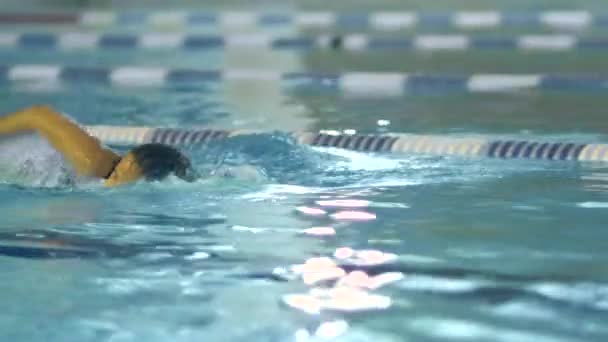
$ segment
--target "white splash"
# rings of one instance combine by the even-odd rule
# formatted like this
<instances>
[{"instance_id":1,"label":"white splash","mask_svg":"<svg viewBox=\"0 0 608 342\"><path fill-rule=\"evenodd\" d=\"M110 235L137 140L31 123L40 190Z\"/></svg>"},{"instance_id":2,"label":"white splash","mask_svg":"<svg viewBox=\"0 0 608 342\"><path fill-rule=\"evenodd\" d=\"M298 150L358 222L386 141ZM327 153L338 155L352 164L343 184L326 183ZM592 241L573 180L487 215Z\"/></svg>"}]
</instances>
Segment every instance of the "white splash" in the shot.
<instances>
[{"instance_id":1,"label":"white splash","mask_svg":"<svg viewBox=\"0 0 608 342\"><path fill-rule=\"evenodd\" d=\"M31 186L48 186L50 187L69 184L74 182L76 177L70 165L64 160L62 155L58 152L45 140L37 134L20 134L0 138L0 181L11 183L16 183Z\"/></svg>"}]
</instances>

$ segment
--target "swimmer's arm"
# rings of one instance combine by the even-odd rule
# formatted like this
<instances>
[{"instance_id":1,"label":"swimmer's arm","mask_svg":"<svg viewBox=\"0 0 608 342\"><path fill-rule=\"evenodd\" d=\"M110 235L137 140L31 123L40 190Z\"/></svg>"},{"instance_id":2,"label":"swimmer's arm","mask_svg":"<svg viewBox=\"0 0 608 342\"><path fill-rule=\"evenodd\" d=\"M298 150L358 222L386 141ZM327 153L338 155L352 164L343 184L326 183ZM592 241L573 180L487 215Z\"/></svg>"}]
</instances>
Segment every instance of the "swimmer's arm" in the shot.
<instances>
[{"instance_id":1,"label":"swimmer's arm","mask_svg":"<svg viewBox=\"0 0 608 342\"><path fill-rule=\"evenodd\" d=\"M23 132L34 131L40 134L71 163L79 175L90 176L102 178L107 176L112 170L115 164L121 157L115 153L102 147L98 140L91 136L83 129L73 122L48 106L33 106L0 118L0 135L5 135Z\"/></svg>"}]
</instances>

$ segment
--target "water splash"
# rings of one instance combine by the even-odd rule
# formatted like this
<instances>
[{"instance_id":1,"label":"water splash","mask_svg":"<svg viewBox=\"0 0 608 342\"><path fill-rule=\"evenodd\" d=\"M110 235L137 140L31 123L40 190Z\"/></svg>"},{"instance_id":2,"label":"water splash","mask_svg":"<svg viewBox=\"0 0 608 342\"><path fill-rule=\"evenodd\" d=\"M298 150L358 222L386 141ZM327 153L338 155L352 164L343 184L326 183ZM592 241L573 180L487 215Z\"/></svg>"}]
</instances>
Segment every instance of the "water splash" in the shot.
<instances>
[{"instance_id":1,"label":"water splash","mask_svg":"<svg viewBox=\"0 0 608 342\"><path fill-rule=\"evenodd\" d=\"M27 186L42 187L50 187L69 186L75 184L77 178L71 166L63 159L62 155L50 146L43 138L36 134L24 134L0 138L0 181L7 183Z\"/></svg>"}]
</instances>

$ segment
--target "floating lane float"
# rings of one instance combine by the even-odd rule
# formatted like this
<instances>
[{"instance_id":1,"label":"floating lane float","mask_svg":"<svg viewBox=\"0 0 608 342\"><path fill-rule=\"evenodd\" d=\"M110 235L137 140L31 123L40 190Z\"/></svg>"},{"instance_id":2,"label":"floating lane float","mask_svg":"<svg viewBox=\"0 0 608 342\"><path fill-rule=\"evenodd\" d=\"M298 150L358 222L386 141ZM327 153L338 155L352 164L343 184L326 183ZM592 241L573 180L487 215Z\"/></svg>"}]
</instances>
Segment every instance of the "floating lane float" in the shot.
<instances>
[{"instance_id":1,"label":"floating lane float","mask_svg":"<svg viewBox=\"0 0 608 342\"><path fill-rule=\"evenodd\" d=\"M481 157L505 159L524 159L558 161L608 161L608 144L591 144L571 142L555 142L520 140L505 140L482 137L455 137L428 135L402 134L373 135L345 134L333 132L294 132L290 135L299 143L313 146L338 148L365 152L388 153L407 153L469 157ZM88 131L105 143L119 145L130 145L148 143L160 143L181 146L196 146L237 135L257 133L260 132L216 130L205 129L197 130L142 127L98 126L87 126Z\"/></svg>"},{"instance_id":2,"label":"floating lane float","mask_svg":"<svg viewBox=\"0 0 608 342\"><path fill-rule=\"evenodd\" d=\"M223 70L210 70L190 68L173 68L128 66L106 67L92 67L45 65L0 65L0 82L11 83L66 83L107 85L121 87L157 87L187 84L202 84L229 81L278 82L280 87L286 89L313 89L338 92L363 97L380 97L401 96L409 93L464 92L478 93L491 92L540 91L596 91L608 89L608 77L600 74L451 74L414 74L391 72L355 72L333 73L299 72L283 72L268 70L233 69Z\"/></svg>"},{"instance_id":3,"label":"floating lane float","mask_svg":"<svg viewBox=\"0 0 608 342\"><path fill-rule=\"evenodd\" d=\"M515 11L499 11L495 10L483 11L427 12L396 11L357 13L313 12L210 12L190 10L186 11L142 12L138 11L113 12L109 11L59 12L42 13L38 12L6 12L0 13L0 24L10 25L21 24L45 24L76 25L93 28L148 27L160 28L219 27L240 27L244 26L275 27L362 29L389 31L422 27L461 29L486 29L512 27L563 29L569 30L608 26L608 13L594 13L584 10L556 10L519 12Z\"/></svg>"},{"instance_id":4,"label":"floating lane float","mask_svg":"<svg viewBox=\"0 0 608 342\"><path fill-rule=\"evenodd\" d=\"M254 48L276 50L307 51L317 50L348 51L461 51L496 50L560 52L567 51L603 51L608 49L608 39L595 37L581 37L565 34L546 34L524 35L513 37L472 36L459 34L422 34L410 37L379 37L362 34L303 36L278 36L267 34L236 34L222 35L167 33L144 33L140 34L120 33L94 33L72 32L59 33L39 32L0 33L0 48L54 49L63 51L96 50L177 50L186 52L216 50L235 48Z\"/></svg>"}]
</instances>

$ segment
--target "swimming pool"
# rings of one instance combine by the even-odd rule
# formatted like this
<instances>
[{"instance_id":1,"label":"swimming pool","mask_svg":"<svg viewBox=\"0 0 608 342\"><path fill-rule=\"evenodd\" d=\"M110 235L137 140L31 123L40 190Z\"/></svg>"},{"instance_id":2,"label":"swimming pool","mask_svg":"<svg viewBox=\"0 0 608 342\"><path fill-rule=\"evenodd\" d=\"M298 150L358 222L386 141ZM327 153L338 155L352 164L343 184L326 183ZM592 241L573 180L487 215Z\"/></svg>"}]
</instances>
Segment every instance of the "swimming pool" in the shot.
<instances>
[{"instance_id":1,"label":"swimming pool","mask_svg":"<svg viewBox=\"0 0 608 342\"><path fill-rule=\"evenodd\" d=\"M148 341L237 340L281 341L330 340L352 341L487 340L598 341L608 336L605 320L608 301L604 220L608 205L606 164L399 154L377 154L297 145L281 131L353 130L364 133L420 133L454 137L485 135L499 138L586 143L605 142L605 90L489 93L444 92L408 93L389 98L350 96L317 88L300 91L284 90L271 82L251 81L174 84L136 87L101 84L67 84L47 80L5 82L0 89L1 111L7 112L36 103L49 103L86 125L140 126L261 130L267 133L236 136L204 146L181 147L203 174L220 164L230 166L249 165L258 170L244 178L208 177L191 184L175 179L106 190L98 184L70 184L59 169L36 169L22 163L11 164L0 187L2 268L0 334L4 339L38 341ZM173 68L340 71L360 70L503 73L601 71L606 67L602 52L537 53L475 51L423 54L404 51L389 57L371 53L263 51L42 51L34 49L2 49L0 56L3 64L47 64L114 67L137 65ZM44 154L36 149L29 160Z\"/></svg>"}]
</instances>

